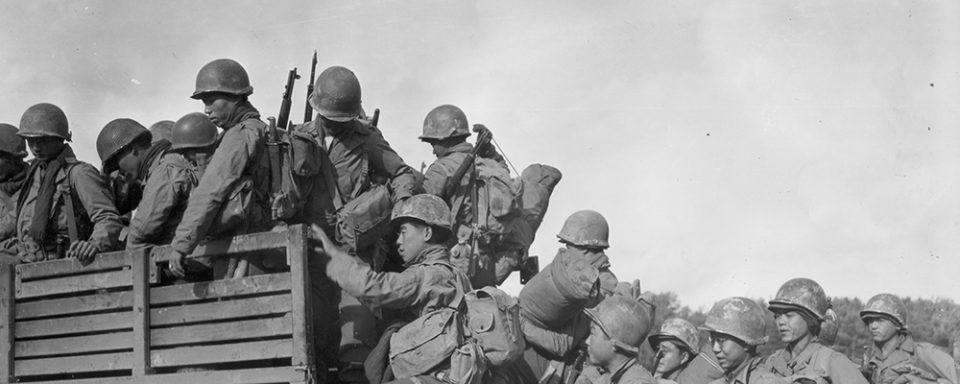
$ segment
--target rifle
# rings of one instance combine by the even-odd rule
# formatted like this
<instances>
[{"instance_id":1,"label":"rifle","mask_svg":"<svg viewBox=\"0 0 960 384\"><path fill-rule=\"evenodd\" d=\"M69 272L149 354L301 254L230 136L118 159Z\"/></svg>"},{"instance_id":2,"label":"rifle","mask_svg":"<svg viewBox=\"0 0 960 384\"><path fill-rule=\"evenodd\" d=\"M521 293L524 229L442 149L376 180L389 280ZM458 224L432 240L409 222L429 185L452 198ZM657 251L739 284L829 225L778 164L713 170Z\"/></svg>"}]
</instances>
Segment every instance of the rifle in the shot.
<instances>
[{"instance_id":1,"label":"rifle","mask_svg":"<svg viewBox=\"0 0 960 384\"><path fill-rule=\"evenodd\" d=\"M657 372L659 364L662 359L664 355L663 351L662 350L658 348L656 352L654 361L652 367L653 372L654 370L654 377L658 379L662 377L662 372Z\"/></svg>"},{"instance_id":2,"label":"rifle","mask_svg":"<svg viewBox=\"0 0 960 384\"><path fill-rule=\"evenodd\" d=\"M297 68L294 68L288 72L288 77L282 97L282 99L280 111L277 117L277 126L283 129L287 128L288 124L292 100L291 100L293 88L296 79L301 78L297 73ZM279 139L274 135L273 140Z\"/></svg>"},{"instance_id":3,"label":"rifle","mask_svg":"<svg viewBox=\"0 0 960 384\"><path fill-rule=\"evenodd\" d=\"M282 206L277 204L283 193L283 167L282 162L284 159L282 147L285 145L279 136L277 125L277 120L273 117L268 117L269 127L267 145L268 155L270 166L271 215L275 220L284 214L278 210ZM285 104L287 108L287 112L289 112L289 99L285 99Z\"/></svg>"},{"instance_id":4,"label":"rifle","mask_svg":"<svg viewBox=\"0 0 960 384\"><path fill-rule=\"evenodd\" d=\"M459 186L461 181L466 174L473 166L478 153L481 149L490 143L492 137L488 129L479 124L475 124L473 130L478 133L476 144L472 150L467 156L455 172L452 177L446 180L442 192L443 199L446 199L454 194Z\"/></svg>"},{"instance_id":5,"label":"rifle","mask_svg":"<svg viewBox=\"0 0 960 384\"><path fill-rule=\"evenodd\" d=\"M317 54L316 49L313 54L311 66L310 77L309 82L307 88L307 93L306 97L304 119L304 123L312 121L313 111L312 107L310 103L310 99L314 90L315 74L317 63Z\"/></svg>"},{"instance_id":6,"label":"rifle","mask_svg":"<svg viewBox=\"0 0 960 384\"><path fill-rule=\"evenodd\" d=\"M380 114L380 109L378 108L376 108L374 112L373 116L371 120L371 124L373 127L377 127L378 125L379 118Z\"/></svg>"}]
</instances>

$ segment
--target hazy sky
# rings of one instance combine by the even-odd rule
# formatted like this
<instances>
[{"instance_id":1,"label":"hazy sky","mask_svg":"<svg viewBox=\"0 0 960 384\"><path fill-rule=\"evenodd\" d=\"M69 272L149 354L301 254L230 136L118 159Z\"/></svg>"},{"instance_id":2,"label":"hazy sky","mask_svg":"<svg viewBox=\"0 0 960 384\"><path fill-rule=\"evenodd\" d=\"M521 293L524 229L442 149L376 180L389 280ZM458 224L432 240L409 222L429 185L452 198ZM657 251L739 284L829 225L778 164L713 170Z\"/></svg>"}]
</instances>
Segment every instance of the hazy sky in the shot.
<instances>
[{"instance_id":1,"label":"hazy sky","mask_svg":"<svg viewBox=\"0 0 960 384\"><path fill-rule=\"evenodd\" d=\"M246 66L255 89L252 101L266 115L276 115L286 71L295 66L306 73L312 51L319 50L320 66L345 65L360 76L365 109L382 108L381 126L389 142L415 169L433 160L429 147L417 140L425 113L441 103L462 106L471 122L484 122L518 168L537 162L553 165L565 172L532 252L549 262L558 247L555 236L567 214L590 208L605 214L612 226L610 257L620 279L639 278L646 290L677 292L682 302L699 308L727 296L769 297L790 277L816 278L830 295L867 297L880 292L960 300L960 35L960 3L953 1L578 1L297 1L177 1L150 2L86 1L6 2L0 18L0 121L17 124L24 109L37 102L54 102L67 112L79 157L97 165L94 141L101 127L114 118L131 117L146 125L202 109L202 103L189 99L197 70L212 59L231 57ZM294 122L301 121L306 81L300 80L295 93ZM519 284L512 281L505 289L517 293Z\"/></svg>"}]
</instances>

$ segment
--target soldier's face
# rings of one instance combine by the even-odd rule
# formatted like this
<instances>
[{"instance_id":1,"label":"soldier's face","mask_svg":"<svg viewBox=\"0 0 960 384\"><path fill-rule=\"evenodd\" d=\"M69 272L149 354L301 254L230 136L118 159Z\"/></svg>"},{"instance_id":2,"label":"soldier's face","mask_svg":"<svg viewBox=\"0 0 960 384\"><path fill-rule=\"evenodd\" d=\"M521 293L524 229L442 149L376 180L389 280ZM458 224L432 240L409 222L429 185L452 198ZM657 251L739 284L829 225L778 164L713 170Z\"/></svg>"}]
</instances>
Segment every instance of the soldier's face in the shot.
<instances>
[{"instance_id":1,"label":"soldier's face","mask_svg":"<svg viewBox=\"0 0 960 384\"><path fill-rule=\"evenodd\" d=\"M688 353L672 341L664 341L659 344L659 352L661 356L658 364L654 371L663 374L662 376L667 376L678 369L681 365L688 357Z\"/></svg>"},{"instance_id":2,"label":"soldier's face","mask_svg":"<svg viewBox=\"0 0 960 384\"><path fill-rule=\"evenodd\" d=\"M240 99L231 95L219 93L211 93L202 98L204 105L204 112L214 124L223 128L228 128L221 125L226 123L230 120L238 105Z\"/></svg>"},{"instance_id":3,"label":"soldier's face","mask_svg":"<svg viewBox=\"0 0 960 384\"><path fill-rule=\"evenodd\" d=\"M615 344L597 323L592 322L590 335L586 341L590 361L595 365L600 366L604 366L612 360L616 353Z\"/></svg>"},{"instance_id":4,"label":"soldier's face","mask_svg":"<svg viewBox=\"0 0 960 384\"><path fill-rule=\"evenodd\" d=\"M810 332L807 322L799 312L790 310L785 311L778 311L774 313L775 320L777 324L781 340L786 343L792 343L808 335Z\"/></svg>"},{"instance_id":5,"label":"soldier's face","mask_svg":"<svg viewBox=\"0 0 960 384\"><path fill-rule=\"evenodd\" d=\"M895 323L883 317L875 317L867 319L867 326L873 341L880 343L886 342L894 337L898 333L899 329Z\"/></svg>"},{"instance_id":6,"label":"soldier's face","mask_svg":"<svg viewBox=\"0 0 960 384\"><path fill-rule=\"evenodd\" d=\"M53 159L61 153L65 147L65 143L63 139L54 137L38 137L34 138L26 138L27 144L34 157L41 161L45 161Z\"/></svg>"},{"instance_id":7,"label":"soldier's face","mask_svg":"<svg viewBox=\"0 0 960 384\"><path fill-rule=\"evenodd\" d=\"M716 333L711 333L711 341L713 350L721 367L728 373L733 372L750 357L750 353L749 346L736 338L724 334Z\"/></svg>"},{"instance_id":8,"label":"soldier's face","mask_svg":"<svg viewBox=\"0 0 960 384\"><path fill-rule=\"evenodd\" d=\"M431 237L432 232L429 226L423 225L409 221L400 224L397 241L398 251L405 263L409 263L415 259L427 245L427 240Z\"/></svg>"},{"instance_id":9,"label":"soldier's face","mask_svg":"<svg viewBox=\"0 0 960 384\"><path fill-rule=\"evenodd\" d=\"M124 153L118 156L116 165L122 176L128 180L139 180L142 175L139 174L142 151L135 149L124 150Z\"/></svg>"},{"instance_id":10,"label":"soldier's face","mask_svg":"<svg viewBox=\"0 0 960 384\"><path fill-rule=\"evenodd\" d=\"M587 258L592 259L600 256L605 255L605 250L601 248L584 247L571 244L566 244L567 252L572 256L576 257L578 256Z\"/></svg>"}]
</instances>

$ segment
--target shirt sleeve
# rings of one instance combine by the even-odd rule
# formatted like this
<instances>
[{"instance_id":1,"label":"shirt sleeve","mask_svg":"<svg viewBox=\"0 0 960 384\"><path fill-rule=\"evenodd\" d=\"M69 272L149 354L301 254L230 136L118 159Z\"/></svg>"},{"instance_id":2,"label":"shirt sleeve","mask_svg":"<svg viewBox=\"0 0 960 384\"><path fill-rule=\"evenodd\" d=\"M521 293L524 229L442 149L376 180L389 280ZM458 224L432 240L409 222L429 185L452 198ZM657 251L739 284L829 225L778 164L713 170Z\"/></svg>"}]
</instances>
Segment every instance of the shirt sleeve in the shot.
<instances>
[{"instance_id":1,"label":"shirt sleeve","mask_svg":"<svg viewBox=\"0 0 960 384\"><path fill-rule=\"evenodd\" d=\"M829 375L832 383L855 384L869 384L858 367L853 364L847 357L837 352L834 352L829 363Z\"/></svg>"},{"instance_id":2,"label":"shirt sleeve","mask_svg":"<svg viewBox=\"0 0 960 384\"><path fill-rule=\"evenodd\" d=\"M91 234L88 241L97 247L100 252L107 252L116 249L120 232L122 228L117 210L114 204L112 196L107 186L106 180L102 176L92 165L81 163L73 167L70 172L70 177L77 195L93 226Z\"/></svg>"},{"instance_id":3,"label":"shirt sleeve","mask_svg":"<svg viewBox=\"0 0 960 384\"><path fill-rule=\"evenodd\" d=\"M354 257L344 256L334 256L328 261L326 269L327 275L341 287L344 291L353 296L370 308L376 310L382 308L388 308L401 309L409 307L415 303L419 297L422 278L421 274L422 268L408 268L402 272L376 272L367 264Z\"/></svg>"},{"instance_id":4,"label":"shirt sleeve","mask_svg":"<svg viewBox=\"0 0 960 384\"><path fill-rule=\"evenodd\" d=\"M938 377L937 382L943 384L956 384L960 383L959 375L960 377L960 367L956 361L947 354L937 349L931 345L919 344L916 350L917 357L925 366L919 368L928 368L934 371L930 372Z\"/></svg>"},{"instance_id":5,"label":"shirt sleeve","mask_svg":"<svg viewBox=\"0 0 960 384\"><path fill-rule=\"evenodd\" d=\"M221 142L210 161L196 189L191 193L183 219L177 227L172 245L175 250L185 254L190 254L207 234L216 215L236 183L240 180L250 161L255 156L260 136L256 129L239 126L226 131Z\"/></svg>"},{"instance_id":6,"label":"shirt sleeve","mask_svg":"<svg viewBox=\"0 0 960 384\"><path fill-rule=\"evenodd\" d=\"M371 128L366 148L370 157L371 165L377 170L385 174L390 180L391 188L393 192L393 198L394 202L407 198L416 194L421 190L422 179L418 180L417 172L405 163L401 157L391 148L389 144L378 130Z\"/></svg>"},{"instance_id":7,"label":"shirt sleeve","mask_svg":"<svg viewBox=\"0 0 960 384\"><path fill-rule=\"evenodd\" d=\"M131 249L147 243L154 243L169 235L162 232L169 229L168 222L174 207L185 198L185 187L184 183L187 179L184 171L173 167L165 167L151 175L147 182L142 199L128 229L127 249Z\"/></svg>"}]
</instances>

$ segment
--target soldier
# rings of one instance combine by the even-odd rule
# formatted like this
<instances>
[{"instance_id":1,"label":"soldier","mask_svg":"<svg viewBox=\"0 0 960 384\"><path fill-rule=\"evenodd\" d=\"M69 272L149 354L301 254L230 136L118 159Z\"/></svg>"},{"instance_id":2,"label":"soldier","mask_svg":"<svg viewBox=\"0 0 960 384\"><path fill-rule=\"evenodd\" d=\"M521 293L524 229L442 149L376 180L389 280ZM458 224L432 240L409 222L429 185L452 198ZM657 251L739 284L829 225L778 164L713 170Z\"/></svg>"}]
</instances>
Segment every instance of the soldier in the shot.
<instances>
[{"instance_id":1,"label":"soldier","mask_svg":"<svg viewBox=\"0 0 960 384\"><path fill-rule=\"evenodd\" d=\"M786 282L778 291L776 297L769 302L769 308L773 313L782 341L787 344L784 349L778 350L768 357L765 365L767 369L779 376L793 380L806 379L818 382L848 383L852 384L867 383L863 376L852 362L845 356L821 344L818 337L823 323L826 319L828 311L832 311L829 301L822 287L815 281L805 278L795 278Z\"/></svg>"},{"instance_id":2,"label":"soldier","mask_svg":"<svg viewBox=\"0 0 960 384\"><path fill-rule=\"evenodd\" d=\"M739 384L770 383L774 376L762 368L763 360L756 349L767 341L765 317L763 309L753 300L742 297L732 297L716 302L707 315L704 325L701 329L709 332L712 347L718 361L724 372L724 377L714 381L713 384Z\"/></svg>"},{"instance_id":3,"label":"soldier","mask_svg":"<svg viewBox=\"0 0 960 384\"><path fill-rule=\"evenodd\" d=\"M322 240L323 250L330 258L326 265L326 274L349 294L355 297L372 310L395 309L407 311L408 319L426 315L432 312L453 306L457 297L470 290L469 281L459 270L450 266L449 251L444 245L450 235L451 217L447 204L436 196L421 194L400 203L392 216L391 225L398 230L397 246L406 268L401 272L377 272L367 263L338 247L316 225L313 232ZM426 376L400 382L415 382L440 383L446 372L440 367ZM369 359L385 359L398 351L392 351L387 354L371 354ZM392 345L398 340L390 340L392 334L388 331L381 340L381 344L388 342ZM384 365L382 361L378 362L368 360L370 366ZM380 377L367 377L372 382L381 382Z\"/></svg>"},{"instance_id":4,"label":"soldier","mask_svg":"<svg viewBox=\"0 0 960 384\"><path fill-rule=\"evenodd\" d=\"M333 182L336 192L334 203L336 210L360 196L377 184L389 183L392 204L414 195L420 187L415 170L406 164L383 137L379 129L358 119L361 114L361 89L358 79L352 71L339 65L324 69L315 82L315 90L308 100L317 113L318 118L304 125L301 130L312 135L327 152L334 169ZM358 244L354 251L378 267L382 264L383 253L372 245Z\"/></svg>"},{"instance_id":5,"label":"soldier","mask_svg":"<svg viewBox=\"0 0 960 384\"><path fill-rule=\"evenodd\" d=\"M386 242L381 240L386 231L390 215L390 206L415 194L421 187L415 170L406 164L391 147L377 127L359 119L362 114L360 84L355 74L347 68L335 66L323 70L315 82L314 92L309 96L309 102L319 117L295 129L311 136L326 152L331 165L326 181L332 201L324 215L322 225L338 228L335 238L346 246L348 251L359 256L377 271L383 271L386 258ZM342 339L339 326L330 326L323 334L330 341L317 344L330 346L319 352L328 365L335 364L340 358L339 345ZM315 286L313 290L315 297L329 305L351 307L350 299L341 302L339 292L335 293L327 287ZM357 317L356 322L374 322L373 314L362 310L345 310L344 324L355 322L349 317ZM326 324L338 324L341 320L339 310L323 311L328 318L322 321ZM346 348L356 344L349 336L342 341ZM377 186L389 184L389 192ZM311 281L322 282L328 280L316 277ZM314 204L322 210L326 204Z\"/></svg>"},{"instance_id":6,"label":"soldier","mask_svg":"<svg viewBox=\"0 0 960 384\"><path fill-rule=\"evenodd\" d=\"M204 103L204 112L214 124L224 129L219 146L210 160L203 177L190 195L183 217L176 230L171 244L174 251L174 258L170 264L171 271L178 276L184 276L183 259L194 250L200 241L211 235L212 230L219 229L221 235L235 235L267 229L270 225L269 187L270 183L269 162L266 158L266 147L267 125L261 121L259 111L249 102L248 97L253 91L246 71L238 62L228 59L217 59L203 66L198 73L196 80L196 89L191 97ZM258 260L249 260L248 271L226 271L226 275L233 276L256 273ZM220 216L220 212L239 212L234 218ZM218 219L217 228L213 225ZM229 204L236 204L234 209Z\"/></svg>"},{"instance_id":7,"label":"soldier","mask_svg":"<svg viewBox=\"0 0 960 384\"><path fill-rule=\"evenodd\" d=\"M586 342L590 362L594 365L602 367L605 371L599 379L598 383L624 384L655 383L653 376L638 362L639 348L650 331L652 320L649 312L640 302L624 296L616 295L605 298L595 308L584 310L591 320L590 335Z\"/></svg>"},{"instance_id":8,"label":"soldier","mask_svg":"<svg viewBox=\"0 0 960 384\"><path fill-rule=\"evenodd\" d=\"M462 177L455 190L445 191L445 187L474 149L474 146L466 141L470 134L467 118L461 109L452 105L441 105L430 111L424 120L423 131L420 140L431 145L437 160L428 167L424 179L424 188L426 192L441 197L455 210L453 232L456 236L451 240L462 246L476 243L472 241L475 236L473 225L477 223L474 213L473 191L476 187L470 178ZM477 249L468 248L470 253L476 253L481 260L471 278L472 286L500 285L518 265L523 251L523 245L505 240L504 244L493 244ZM510 173L503 159L490 144L486 143L477 153L478 157L494 160L483 164L492 164L503 169L505 175ZM470 271L470 267L457 262L456 251L454 251L454 263L464 271ZM476 125L477 129L489 135L489 131L481 125ZM475 255L464 255L465 260Z\"/></svg>"},{"instance_id":9,"label":"soldier","mask_svg":"<svg viewBox=\"0 0 960 384\"><path fill-rule=\"evenodd\" d=\"M168 120L162 120L157 122L150 126L149 130L152 134L153 142L164 140L170 141L171 136L171 132L175 124L175 122Z\"/></svg>"},{"instance_id":10,"label":"soldier","mask_svg":"<svg viewBox=\"0 0 960 384\"><path fill-rule=\"evenodd\" d=\"M8 124L0 124L0 242L5 241L15 235L14 214L19 191L27 177L28 164L23 159L27 156L24 139L17 135L17 128Z\"/></svg>"},{"instance_id":11,"label":"soldier","mask_svg":"<svg viewBox=\"0 0 960 384\"><path fill-rule=\"evenodd\" d=\"M576 359L583 354L582 344L589 335L590 321L584 316L574 316L559 327L545 327L530 314L535 306L534 302L544 302L532 288L533 284L528 284L520 294L521 304L528 306L521 310L521 322L528 346L524 356L525 363L533 377L551 377L550 382L566 382L571 377L576 377L579 363ZM599 286L602 298L614 294L619 283L616 277L610 270L609 260L605 254L605 250L608 246L609 227L604 217L595 211L581 210L567 218L557 237L564 246L551 263L570 264L573 259L584 260L599 271Z\"/></svg>"},{"instance_id":12,"label":"soldier","mask_svg":"<svg viewBox=\"0 0 960 384\"><path fill-rule=\"evenodd\" d=\"M60 107L42 102L27 109L21 119L19 136L25 138L35 159L31 162L27 177L20 191L17 203L15 223L16 229L16 245L21 262L33 262L70 257L75 257L84 262L90 262L98 253L115 250L120 229L118 214L105 181L93 166L77 160L70 146L66 143L71 137L66 117Z\"/></svg>"},{"instance_id":13,"label":"soldier","mask_svg":"<svg viewBox=\"0 0 960 384\"><path fill-rule=\"evenodd\" d=\"M601 291L605 296L612 294L618 283L617 278L610 269L610 263L605 251L609 246L609 226L604 217L598 212L590 210L581 210L568 217L557 236L559 240L565 247L563 252L558 253L557 257L578 258L585 259L600 270Z\"/></svg>"},{"instance_id":14,"label":"soldier","mask_svg":"<svg viewBox=\"0 0 960 384\"><path fill-rule=\"evenodd\" d=\"M163 140L153 141L151 133L139 123L131 119L123 118L111 121L103 128L98 136L96 144L97 151L102 163L102 170L105 175L112 175L113 188L117 207L121 214L125 214L131 211L140 203L143 187L150 174L158 165L162 156L170 147L169 141Z\"/></svg>"},{"instance_id":15,"label":"soldier","mask_svg":"<svg viewBox=\"0 0 960 384\"><path fill-rule=\"evenodd\" d=\"M957 363L951 356L928 343L914 341L907 327L907 309L898 296L883 293L872 297L860 312L860 317L868 329L875 344L868 349L864 357L861 369L872 384L913 383L928 383L957 384L960 374Z\"/></svg>"},{"instance_id":16,"label":"soldier","mask_svg":"<svg viewBox=\"0 0 960 384\"><path fill-rule=\"evenodd\" d=\"M712 351L702 347L699 331L689 322L680 318L669 318L664 321L659 331L649 337L649 342L656 354L655 376L661 384L677 383L682 384L706 384L723 377L723 370L716 361L716 357Z\"/></svg>"}]
</instances>

